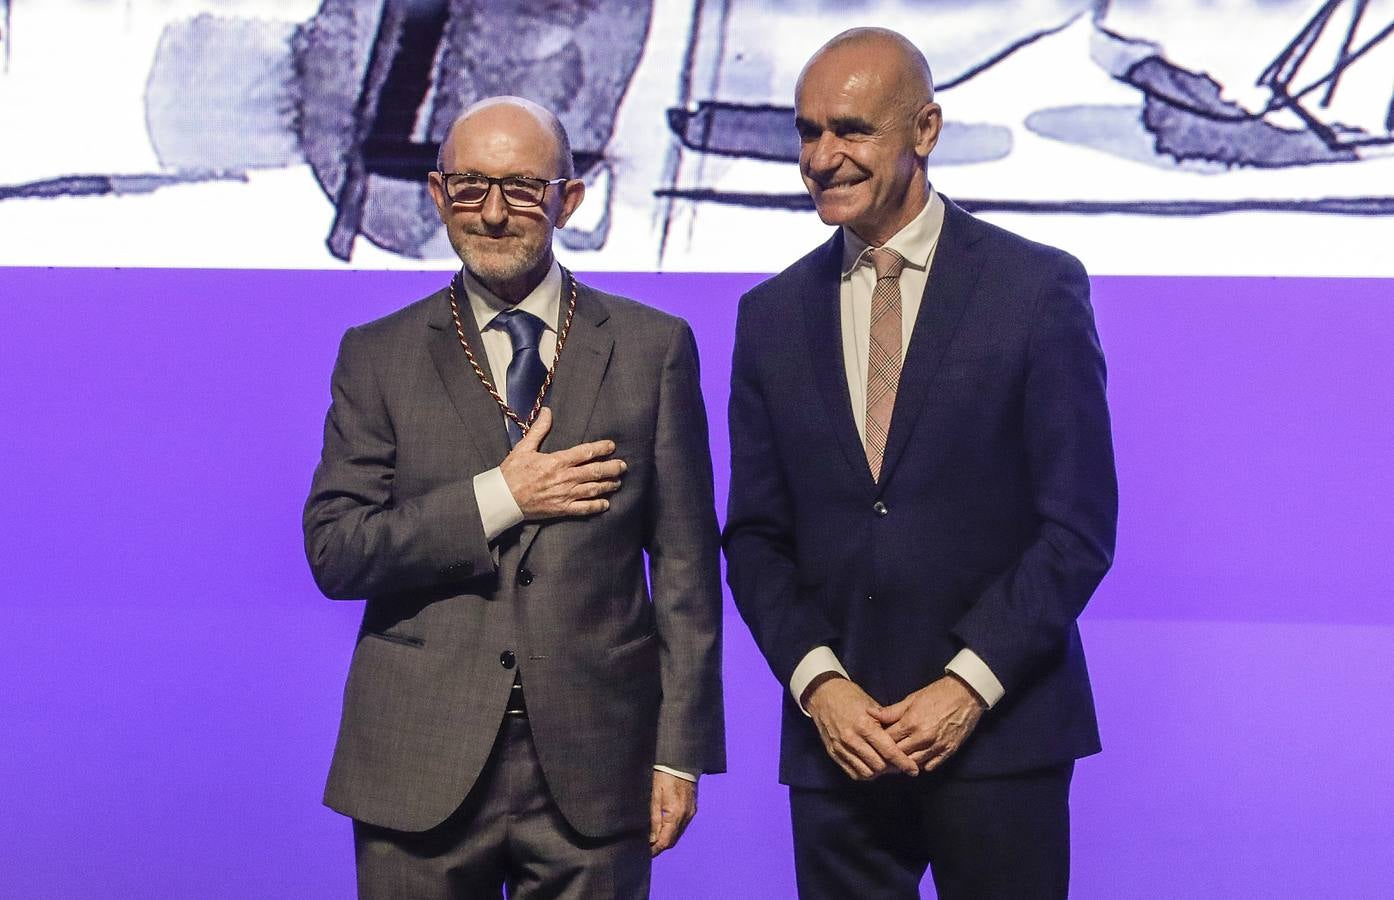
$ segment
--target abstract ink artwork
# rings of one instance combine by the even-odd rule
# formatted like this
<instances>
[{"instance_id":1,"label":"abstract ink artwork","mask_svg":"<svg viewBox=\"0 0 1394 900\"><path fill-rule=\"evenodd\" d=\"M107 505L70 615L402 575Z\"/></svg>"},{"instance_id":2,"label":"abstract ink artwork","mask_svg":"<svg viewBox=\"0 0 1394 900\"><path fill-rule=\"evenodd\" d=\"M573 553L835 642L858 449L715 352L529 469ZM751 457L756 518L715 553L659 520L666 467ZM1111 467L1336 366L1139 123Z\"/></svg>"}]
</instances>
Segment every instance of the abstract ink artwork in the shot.
<instances>
[{"instance_id":1,"label":"abstract ink artwork","mask_svg":"<svg viewBox=\"0 0 1394 900\"><path fill-rule=\"evenodd\" d=\"M851 24L891 24L920 45L933 64L946 127L931 160L931 178L958 204L1072 248L1097 271L1151 271L1149 248L1172 234L1199 237L1198 271L1269 271L1273 236L1316 222L1344 247L1374 246L1394 215L1394 0L1262 0L1153 4L1138 0L878 0L833 4L812 0L511 0L308 0L274 3L269 0L0 0L0 115L5 135L0 164L0 264L72 264L63 226L78 213L110 238L85 249L78 264L310 267L438 267L453 258L423 181L449 121L473 100L499 92L526 96L555 109L568 128L588 197L577 220L558 235L570 265L597 269L764 270L780 267L824 235L798 179L792 98L799 67L822 41ZM1356 250L1302 263L1318 274L1384 274L1391 262ZM104 140L88 141L82 131L96 119Z\"/></svg>"}]
</instances>

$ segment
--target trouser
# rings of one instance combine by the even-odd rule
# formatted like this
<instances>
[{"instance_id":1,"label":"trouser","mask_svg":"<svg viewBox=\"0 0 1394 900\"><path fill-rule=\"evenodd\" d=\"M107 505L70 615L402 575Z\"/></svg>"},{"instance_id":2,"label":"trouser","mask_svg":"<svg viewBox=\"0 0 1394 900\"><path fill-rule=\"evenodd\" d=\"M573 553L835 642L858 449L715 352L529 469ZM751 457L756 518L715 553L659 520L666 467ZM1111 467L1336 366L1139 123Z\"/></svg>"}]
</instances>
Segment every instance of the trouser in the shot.
<instances>
[{"instance_id":1,"label":"trouser","mask_svg":"<svg viewBox=\"0 0 1394 900\"><path fill-rule=\"evenodd\" d=\"M487 765L463 805L442 824L424 833L402 832L354 821L359 895L364 900L466 900L506 896L526 900L610 900L648 897L651 859L646 832L639 830L599 839L588 838L573 830L562 816L545 783L526 716L506 716Z\"/></svg>"},{"instance_id":2,"label":"trouser","mask_svg":"<svg viewBox=\"0 0 1394 900\"><path fill-rule=\"evenodd\" d=\"M940 900L1022 900L1067 897L1069 877L1069 790L1073 763L1016 775L979 779L951 778L931 773L914 779L892 775L867 783L850 782L836 790L791 788L796 872L801 900L917 900L921 878L929 868Z\"/></svg>"}]
</instances>

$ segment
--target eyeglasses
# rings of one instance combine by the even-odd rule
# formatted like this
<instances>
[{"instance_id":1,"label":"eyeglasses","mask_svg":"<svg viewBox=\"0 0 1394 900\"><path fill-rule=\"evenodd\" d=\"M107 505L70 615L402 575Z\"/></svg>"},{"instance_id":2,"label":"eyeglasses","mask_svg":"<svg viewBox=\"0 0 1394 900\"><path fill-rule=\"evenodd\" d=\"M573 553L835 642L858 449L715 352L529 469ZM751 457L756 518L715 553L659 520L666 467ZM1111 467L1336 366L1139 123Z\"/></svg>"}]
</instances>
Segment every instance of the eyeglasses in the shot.
<instances>
[{"instance_id":1,"label":"eyeglasses","mask_svg":"<svg viewBox=\"0 0 1394 900\"><path fill-rule=\"evenodd\" d=\"M484 202L493 186L498 185L504 200L508 206L515 208L526 208L540 206L549 186L565 183L569 178L546 180L522 176L493 177L472 173L450 173L440 172L445 194L453 204L474 205Z\"/></svg>"}]
</instances>

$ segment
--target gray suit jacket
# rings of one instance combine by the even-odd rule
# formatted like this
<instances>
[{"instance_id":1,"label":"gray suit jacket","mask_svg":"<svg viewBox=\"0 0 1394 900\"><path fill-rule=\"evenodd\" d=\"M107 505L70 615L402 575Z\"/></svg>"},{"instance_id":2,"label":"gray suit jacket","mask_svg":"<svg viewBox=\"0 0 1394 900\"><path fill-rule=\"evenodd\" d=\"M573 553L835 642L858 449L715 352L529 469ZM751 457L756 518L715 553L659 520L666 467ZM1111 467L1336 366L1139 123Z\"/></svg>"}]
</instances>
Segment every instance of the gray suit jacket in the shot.
<instances>
[{"instance_id":1,"label":"gray suit jacket","mask_svg":"<svg viewBox=\"0 0 1394 900\"><path fill-rule=\"evenodd\" d=\"M439 824L462 802L489 757L515 673L500 662L507 650L521 667L534 739L546 779L564 816L580 833L598 836L646 826L654 762L700 773L724 770L723 706L720 676L721 600L710 454L694 339L686 322L651 308L581 285L574 322L547 401L555 417L544 451L609 437L629 468L608 512L593 517L524 524L487 544L473 492L472 476L498 465L509 449L500 411L469 368L455 334L445 290L344 335L335 369L323 451L304 512L305 549L318 586L329 598L368 600L346 685L341 726L325 796L328 806L364 822L418 832ZM463 323L474 348L482 346L467 307Z\"/></svg>"}]
</instances>

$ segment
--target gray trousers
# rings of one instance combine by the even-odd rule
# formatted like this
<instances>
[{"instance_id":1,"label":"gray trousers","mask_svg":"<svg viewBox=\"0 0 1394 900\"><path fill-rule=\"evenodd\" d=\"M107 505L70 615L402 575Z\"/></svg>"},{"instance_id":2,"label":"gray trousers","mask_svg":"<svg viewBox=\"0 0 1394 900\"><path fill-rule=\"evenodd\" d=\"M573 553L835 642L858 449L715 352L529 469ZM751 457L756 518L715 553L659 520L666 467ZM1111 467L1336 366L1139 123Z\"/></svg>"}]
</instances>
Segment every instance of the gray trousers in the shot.
<instances>
[{"instance_id":1,"label":"gray trousers","mask_svg":"<svg viewBox=\"0 0 1394 900\"><path fill-rule=\"evenodd\" d=\"M545 783L526 717L506 716L486 768L461 807L442 824L424 833L402 832L354 821L359 898L366 900L494 900L503 896L525 900L641 900L649 895L651 860L646 832L634 831L599 839L584 837L569 826L559 811Z\"/></svg>"}]
</instances>

